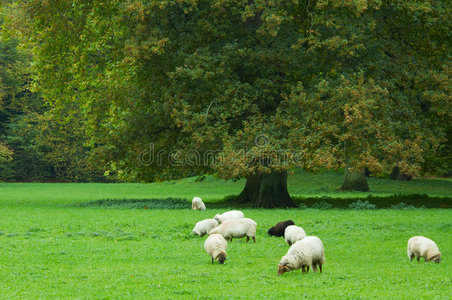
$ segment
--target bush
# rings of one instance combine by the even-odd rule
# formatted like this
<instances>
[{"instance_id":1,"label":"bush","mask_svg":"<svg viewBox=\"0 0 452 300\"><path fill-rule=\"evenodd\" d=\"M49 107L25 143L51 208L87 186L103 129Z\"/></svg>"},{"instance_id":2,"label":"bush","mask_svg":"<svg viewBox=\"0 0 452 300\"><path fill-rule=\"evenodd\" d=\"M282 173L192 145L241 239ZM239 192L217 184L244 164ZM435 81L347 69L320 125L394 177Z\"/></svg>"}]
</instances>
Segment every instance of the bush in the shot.
<instances>
[{"instance_id":1,"label":"bush","mask_svg":"<svg viewBox=\"0 0 452 300\"><path fill-rule=\"evenodd\" d=\"M190 209L191 207L190 203L183 199L177 198L167 198L165 199L105 199L82 203L77 204L77 206L82 207L98 207L120 209Z\"/></svg>"},{"instance_id":2,"label":"bush","mask_svg":"<svg viewBox=\"0 0 452 300\"><path fill-rule=\"evenodd\" d=\"M403 202L400 203L395 205L393 205L389 208L394 209L400 210L404 209L402 210L408 210L415 209L417 208L411 205L409 205ZM423 208L425 207L420 207Z\"/></svg>"},{"instance_id":3,"label":"bush","mask_svg":"<svg viewBox=\"0 0 452 300\"><path fill-rule=\"evenodd\" d=\"M378 207L374 204L369 203L367 200L363 202L360 200L357 201L352 203L348 206L348 209L363 210L372 210L377 208Z\"/></svg>"},{"instance_id":4,"label":"bush","mask_svg":"<svg viewBox=\"0 0 452 300\"><path fill-rule=\"evenodd\" d=\"M319 201L321 202L317 202L312 205L311 208L326 210L327 209L332 209L333 207L334 206L329 203L325 201Z\"/></svg>"}]
</instances>

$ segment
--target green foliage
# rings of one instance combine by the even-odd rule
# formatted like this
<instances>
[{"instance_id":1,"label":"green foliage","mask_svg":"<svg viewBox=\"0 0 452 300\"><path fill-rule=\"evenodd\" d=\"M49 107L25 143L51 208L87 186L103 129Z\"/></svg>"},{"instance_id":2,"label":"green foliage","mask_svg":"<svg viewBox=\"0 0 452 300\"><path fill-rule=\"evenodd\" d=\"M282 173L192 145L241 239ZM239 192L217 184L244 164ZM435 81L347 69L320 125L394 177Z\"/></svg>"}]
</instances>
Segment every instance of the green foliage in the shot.
<instances>
[{"instance_id":1,"label":"green foliage","mask_svg":"<svg viewBox=\"0 0 452 300\"><path fill-rule=\"evenodd\" d=\"M116 209L180 209L191 209L191 207L187 201L188 200L177 198L167 198L165 199L122 199L124 200L116 199L105 199L82 203L78 204L78 206L83 207L106 207Z\"/></svg>"},{"instance_id":2,"label":"green foliage","mask_svg":"<svg viewBox=\"0 0 452 300\"><path fill-rule=\"evenodd\" d=\"M411 205L407 205L406 203L402 202L396 205L392 205L391 208L392 209L400 209L398 210L402 209L406 210L407 209L415 209L415 207ZM424 208L423 206L422 208Z\"/></svg>"},{"instance_id":3,"label":"green foliage","mask_svg":"<svg viewBox=\"0 0 452 300\"><path fill-rule=\"evenodd\" d=\"M38 94L30 91L30 67L33 61L30 49L19 43L16 35L12 34L13 28L4 26L3 21L7 19L6 23L19 24L24 17L15 5L5 5L0 12L0 27L2 34L0 40L0 159L0 180L37 181L55 180L62 181L80 181L103 180L103 167L89 162L88 155L90 148L85 146L86 138L80 114L73 113L72 118L62 120ZM76 111L77 107L71 106Z\"/></svg>"},{"instance_id":4,"label":"green foliage","mask_svg":"<svg viewBox=\"0 0 452 300\"><path fill-rule=\"evenodd\" d=\"M234 1L87 1L34 1L19 1L17 7L28 15L17 29L34 53L34 86L52 106L54 115L69 122L73 118L80 120L90 139L89 144L96 147L95 157L122 178L149 180L181 177L209 171L231 178L262 172L284 171L299 163L308 168L368 168L375 173L385 173L396 165L406 174L419 174L425 160L434 156L439 147L444 144L447 120L451 118L449 69L451 19L449 5L443 2L341 1L238 2ZM149 145L172 154L159 164L141 164L136 161ZM184 164L175 166L170 158L191 156L193 150L203 157L211 151L219 157L215 164L209 161L193 165ZM264 135L265 144L256 143ZM238 154L244 149L248 151L246 156Z\"/></svg>"},{"instance_id":5,"label":"green foliage","mask_svg":"<svg viewBox=\"0 0 452 300\"><path fill-rule=\"evenodd\" d=\"M375 204L371 204L367 201L362 202L361 200L357 200L356 202L351 203L348 207L348 209L363 210L371 210L376 209L376 205Z\"/></svg>"},{"instance_id":6,"label":"green foliage","mask_svg":"<svg viewBox=\"0 0 452 300\"><path fill-rule=\"evenodd\" d=\"M331 204L325 201L319 201L315 203L311 206L311 208L324 210L327 209L331 209L334 207Z\"/></svg>"}]
</instances>

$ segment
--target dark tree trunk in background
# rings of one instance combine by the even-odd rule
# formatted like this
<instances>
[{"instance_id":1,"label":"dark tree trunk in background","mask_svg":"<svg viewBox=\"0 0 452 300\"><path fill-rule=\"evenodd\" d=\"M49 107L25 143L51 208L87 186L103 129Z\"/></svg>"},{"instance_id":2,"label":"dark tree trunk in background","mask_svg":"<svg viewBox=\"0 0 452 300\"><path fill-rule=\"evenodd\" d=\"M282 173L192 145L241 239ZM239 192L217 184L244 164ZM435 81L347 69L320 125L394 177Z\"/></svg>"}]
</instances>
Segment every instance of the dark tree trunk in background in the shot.
<instances>
[{"instance_id":1,"label":"dark tree trunk in background","mask_svg":"<svg viewBox=\"0 0 452 300\"><path fill-rule=\"evenodd\" d=\"M340 187L341 190L354 191L368 191L370 190L368 186L366 175L364 170L354 171L350 171L346 168L345 175L345 179L343 184L341 188Z\"/></svg>"},{"instance_id":2,"label":"dark tree trunk in background","mask_svg":"<svg viewBox=\"0 0 452 300\"><path fill-rule=\"evenodd\" d=\"M273 208L298 207L293 201L290 196L287 189L287 172L274 172L272 173L266 173L249 175L247 178L246 184L243 190L236 200L240 203L252 203L253 207L268 208Z\"/></svg>"},{"instance_id":3,"label":"dark tree trunk in background","mask_svg":"<svg viewBox=\"0 0 452 300\"><path fill-rule=\"evenodd\" d=\"M395 166L392 171L390 175L390 179L393 180L405 181L409 181L412 179L411 175L408 175L401 173L400 174L400 170L398 166Z\"/></svg>"}]
</instances>

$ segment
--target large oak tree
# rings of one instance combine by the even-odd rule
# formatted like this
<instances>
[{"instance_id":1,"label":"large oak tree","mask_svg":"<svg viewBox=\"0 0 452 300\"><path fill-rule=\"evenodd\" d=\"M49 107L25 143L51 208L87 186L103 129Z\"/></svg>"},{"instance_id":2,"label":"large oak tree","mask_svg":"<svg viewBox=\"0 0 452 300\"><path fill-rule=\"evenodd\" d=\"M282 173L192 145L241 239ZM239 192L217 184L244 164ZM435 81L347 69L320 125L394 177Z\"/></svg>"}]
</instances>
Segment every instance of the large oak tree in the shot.
<instances>
[{"instance_id":1,"label":"large oak tree","mask_svg":"<svg viewBox=\"0 0 452 300\"><path fill-rule=\"evenodd\" d=\"M441 122L450 118L450 90L448 56L450 52L450 4L442 1L368 1L364 0L284 1L181 0L165 1L51 1L19 1L19 8L28 15L20 31L34 47L37 88L63 118L70 119L75 106L82 115L96 156L120 175L138 180L152 180L213 171L226 178L247 177L247 184L238 199L262 207L293 206L286 184L287 171L295 165L310 169L331 168L346 170L345 189L367 189L361 172L366 167L375 172L385 173L396 165L406 174L416 174L426 151L433 154L445 135Z\"/></svg>"}]
</instances>

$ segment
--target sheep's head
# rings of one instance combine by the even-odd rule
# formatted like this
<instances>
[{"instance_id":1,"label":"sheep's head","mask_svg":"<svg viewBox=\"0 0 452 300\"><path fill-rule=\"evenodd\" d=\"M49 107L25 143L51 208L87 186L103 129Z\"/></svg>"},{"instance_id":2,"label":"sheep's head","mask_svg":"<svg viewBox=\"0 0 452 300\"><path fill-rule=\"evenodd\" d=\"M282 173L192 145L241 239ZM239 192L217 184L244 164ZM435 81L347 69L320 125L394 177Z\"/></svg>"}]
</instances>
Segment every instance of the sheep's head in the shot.
<instances>
[{"instance_id":1,"label":"sheep's head","mask_svg":"<svg viewBox=\"0 0 452 300\"><path fill-rule=\"evenodd\" d=\"M432 258L431 261L435 262L436 263L440 263L441 259L441 254L438 254Z\"/></svg>"},{"instance_id":2,"label":"sheep's head","mask_svg":"<svg viewBox=\"0 0 452 300\"><path fill-rule=\"evenodd\" d=\"M275 235L275 228L273 227L271 227L268 231L267 233L271 236Z\"/></svg>"},{"instance_id":3,"label":"sheep's head","mask_svg":"<svg viewBox=\"0 0 452 300\"><path fill-rule=\"evenodd\" d=\"M220 264L224 264L224 262L226 259L226 255L225 253L221 253L217 258L217 260L218 260Z\"/></svg>"},{"instance_id":4,"label":"sheep's head","mask_svg":"<svg viewBox=\"0 0 452 300\"><path fill-rule=\"evenodd\" d=\"M278 264L278 275L282 275L287 272L290 272L290 268L285 264Z\"/></svg>"},{"instance_id":5,"label":"sheep's head","mask_svg":"<svg viewBox=\"0 0 452 300\"><path fill-rule=\"evenodd\" d=\"M220 223L219 217L221 216L218 214L216 214L214 218L216 221Z\"/></svg>"}]
</instances>

